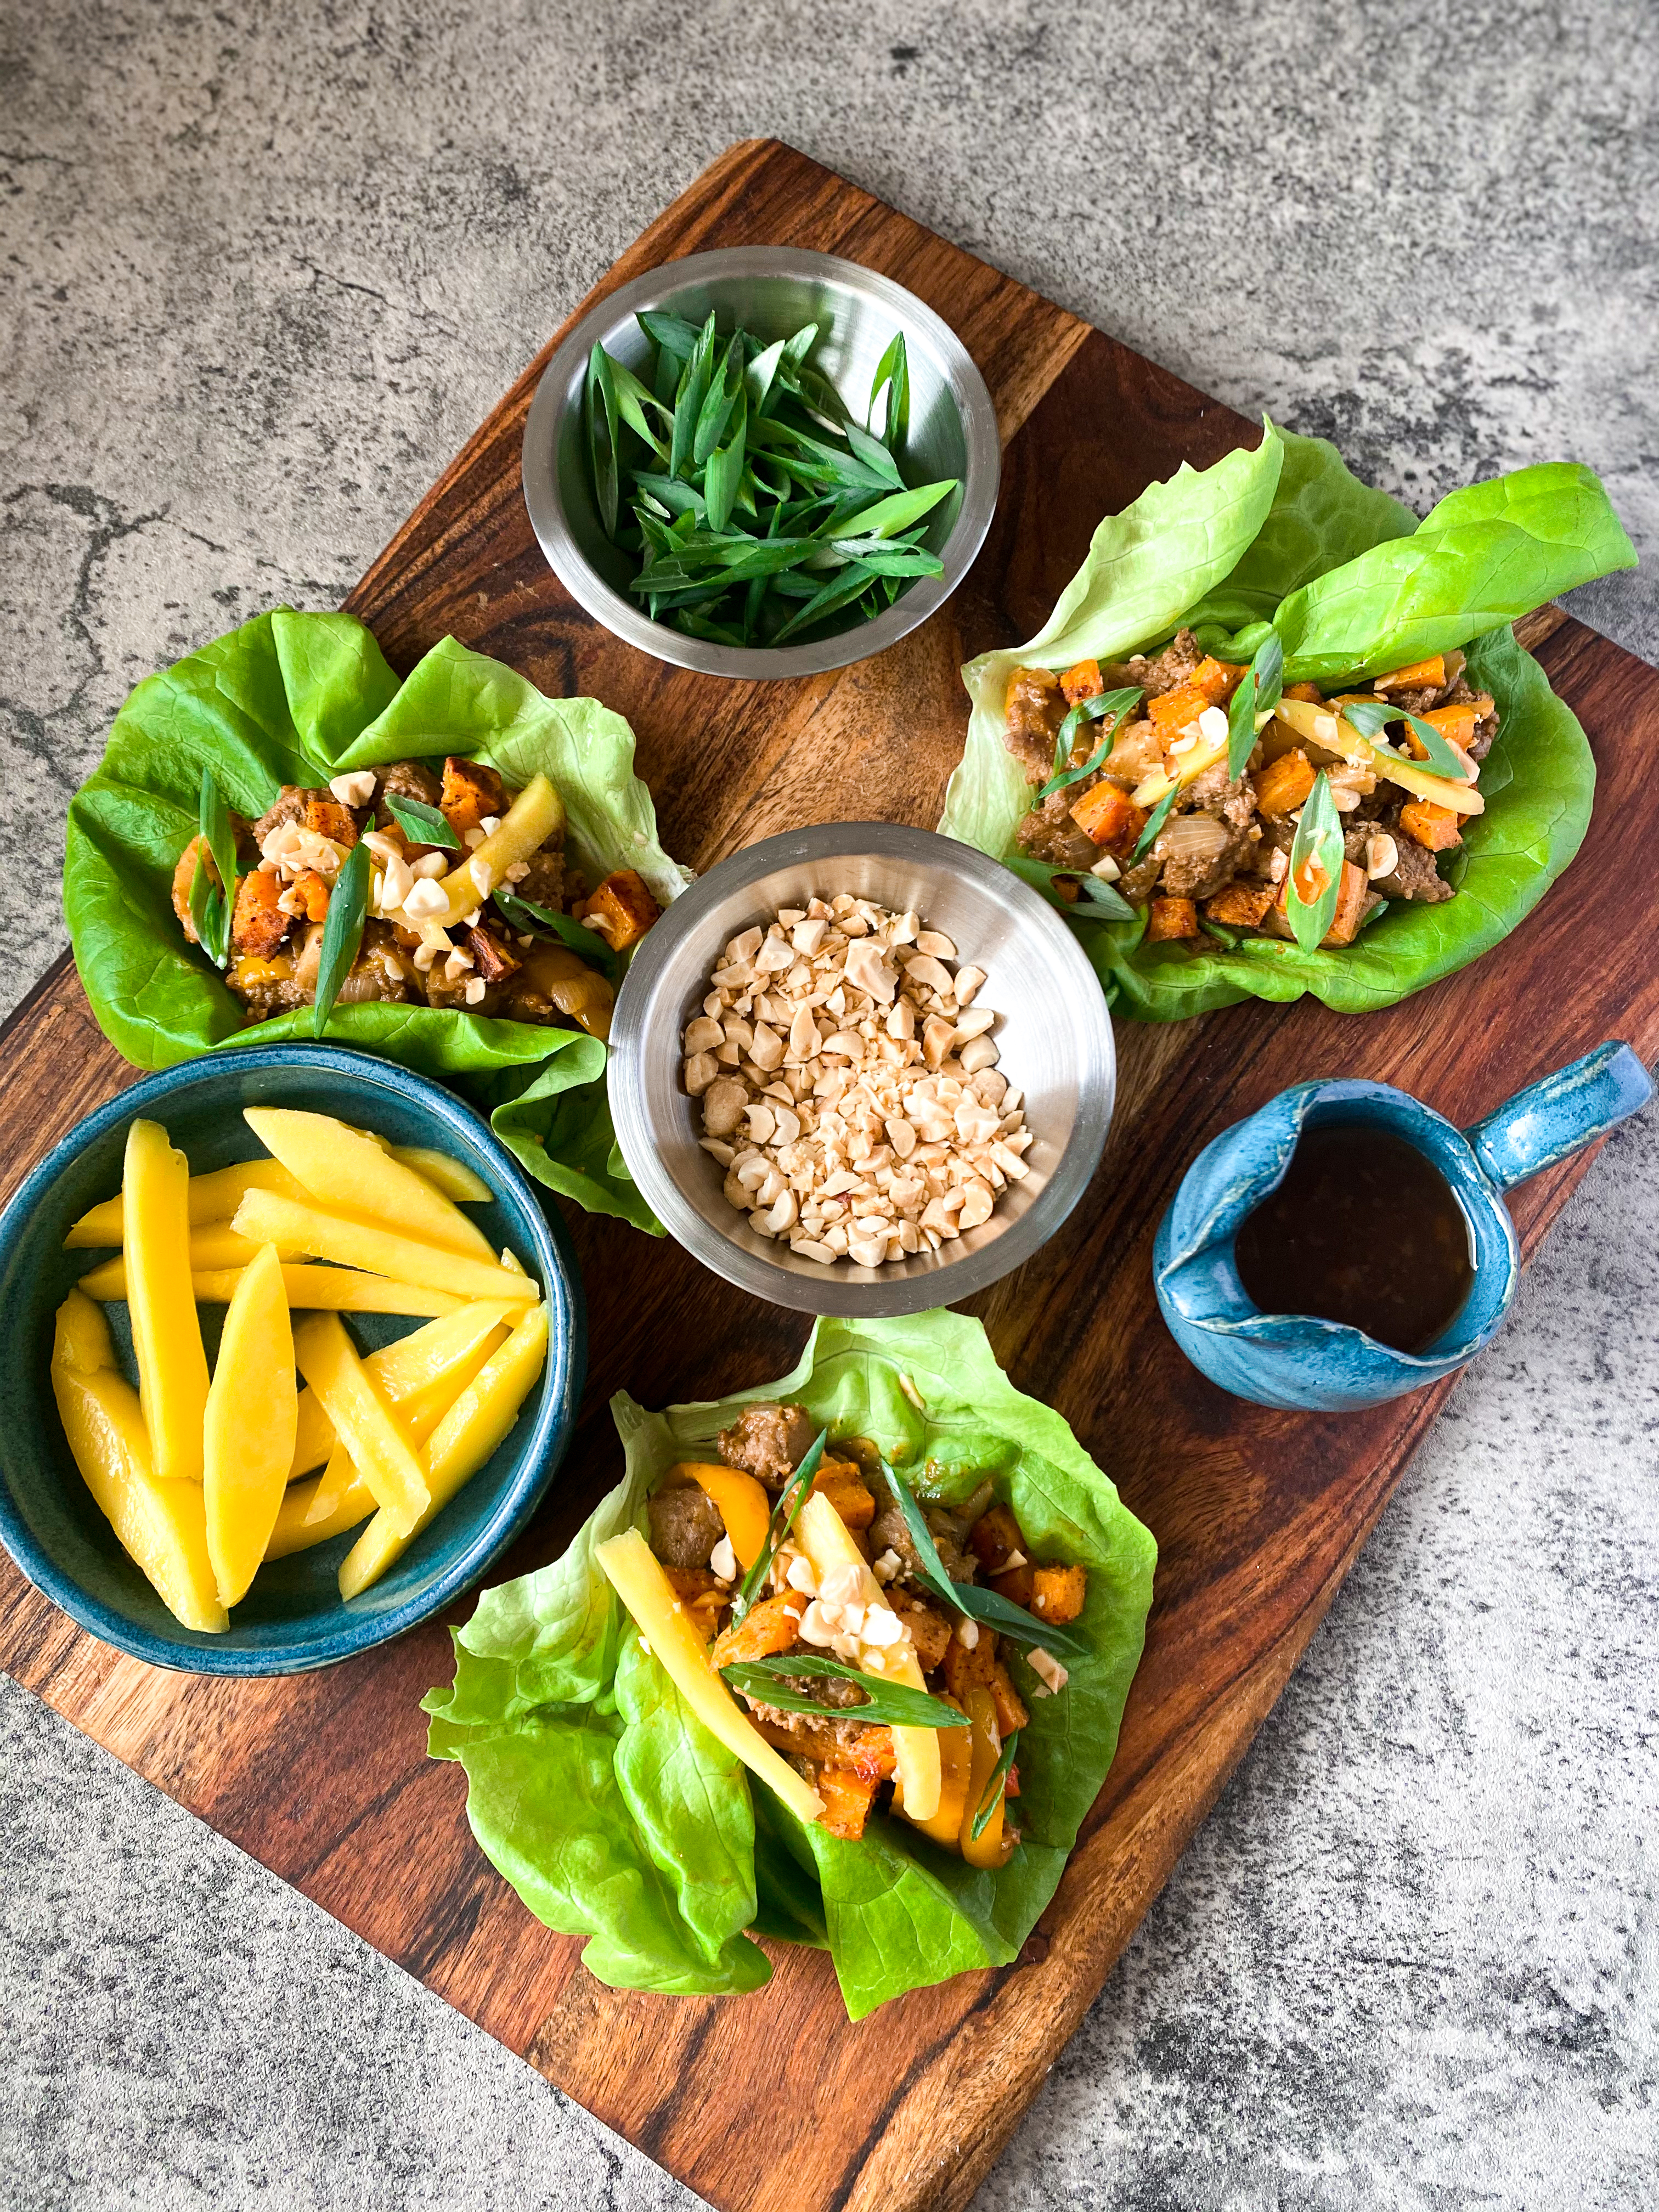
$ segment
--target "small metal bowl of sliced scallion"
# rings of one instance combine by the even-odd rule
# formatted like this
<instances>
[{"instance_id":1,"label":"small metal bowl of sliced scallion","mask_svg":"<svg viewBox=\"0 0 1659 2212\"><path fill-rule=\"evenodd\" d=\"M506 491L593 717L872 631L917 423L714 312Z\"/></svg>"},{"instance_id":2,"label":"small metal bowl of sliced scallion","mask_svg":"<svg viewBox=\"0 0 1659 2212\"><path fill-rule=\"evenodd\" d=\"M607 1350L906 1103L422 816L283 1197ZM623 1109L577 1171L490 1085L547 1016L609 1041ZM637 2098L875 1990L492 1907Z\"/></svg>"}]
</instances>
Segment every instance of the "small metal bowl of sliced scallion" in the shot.
<instances>
[{"instance_id":1,"label":"small metal bowl of sliced scallion","mask_svg":"<svg viewBox=\"0 0 1659 2212\"><path fill-rule=\"evenodd\" d=\"M872 656L920 625L959 583L982 543L996 500L1000 454L994 404L965 348L939 316L889 278L837 258L792 249L756 247L689 257L625 285L580 319L550 358L526 422L522 468L527 509L547 560L574 599L614 634L659 659L708 672L749 678L807 676Z\"/></svg>"}]
</instances>

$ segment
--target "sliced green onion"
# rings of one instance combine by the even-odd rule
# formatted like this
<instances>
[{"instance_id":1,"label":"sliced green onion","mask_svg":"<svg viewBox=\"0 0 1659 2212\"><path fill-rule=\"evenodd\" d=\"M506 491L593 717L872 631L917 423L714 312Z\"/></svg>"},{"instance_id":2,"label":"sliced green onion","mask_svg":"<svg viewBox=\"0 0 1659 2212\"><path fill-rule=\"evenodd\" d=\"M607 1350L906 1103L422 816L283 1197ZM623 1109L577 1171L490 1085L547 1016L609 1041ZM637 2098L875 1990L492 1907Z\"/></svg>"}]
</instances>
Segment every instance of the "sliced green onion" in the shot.
<instances>
[{"instance_id":1,"label":"sliced green onion","mask_svg":"<svg viewBox=\"0 0 1659 2212\"><path fill-rule=\"evenodd\" d=\"M316 1039L322 1036L341 988L355 965L363 934L371 870L369 850L361 841L356 844L337 874L328 899L313 1016L312 1036Z\"/></svg>"},{"instance_id":2,"label":"sliced green onion","mask_svg":"<svg viewBox=\"0 0 1659 2212\"><path fill-rule=\"evenodd\" d=\"M1301 811L1290 859L1286 910L1297 944L1305 951L1316 951L1331 927L1340 891L1346 853L1344 834L1326 774L1320 772ZM1304 899L1299 878L1310 861L1326 878L1321 894L1311 902Z\"/></svg>"},{"instance_id":3,"label":"sliced green onion","mask_svg":"<svg viewBox=\"0 0 1659 2212\"><path fill-rule=\"evenodd\" d=\"M1175 783L1154 808L1133 848L1132 858L1138 861L1148 851L1160 833L1171 811L1181 788L1180 783Z\"/></svg>"},{"instance_id":4,"label":"sliced green onion","mask_svg":"<svg viewBox=\"0 0 1659 2212\"><path fill-rule=\"evenodd\" d=\"M492 894L494 903L509 926L525 934L549 933L584 957L614 982L620 973L620 959L598 931L591 930L571 917L547 908L502 886Z\"/></svg>"},{"instance_id":5,"label":"sliced green onion","mask_svg":"<svg viewBox=\"0 0 1659 2212\"><path fill-rule=\"evenodd\" d=\"M384 796L386 805L407 838L411 842L458 851L461 843L441 811L421 800L387 792Z\"/></svg>"},{"instance_id":6,"label":"sliced green onion","mask_svg":"<svg viewBox=\"0 0 1659 2212\"><path fill-rule=\"evenodd\" d=\"M1099 694L1070 708L1057 733L1054 774L1036 794L1035 804L1040 804L1053 793L1094 773L1105 761L1123 721L1143 695L1139 687ZM1094 756L1082 768L1067 767L1077 729L1085 721L1095 720L1107 715L1113 717L1111 726Z\"/></svg>"},{"instance_id":7,"label":"sliced green onion","mask_svg":"<svg viewBox=\"0 0 1659 2212\"><path fill-rule=\"evenodd\" d=\"M1005 1795L1006 1780L1013 1765L1018 1741L1018 1731L1015 1730L1004 1741L999 1759L990 1775L970 1827L970 1839L977 1841L981 1838Z\"/></svg>"},{"instance_id":8,"label":"sliced green onion","mask_svg":"<svg viewBox=\"0 0 1659 2212\"><path fill-rule=\"evenodd\" d=\"M993 1590L974 1584L952 1582L943 1565L920 1504L884 1460L879 1464L907 1523L925 1584L946 1604L1027 1647L1042 1646L1056 1655L1088 1656L1088 1646L1059 1629L1039 1621L1035 1615Z\"/></svg>"},{"instance_id":9,"label":"sliced green onion","mask_svg":"<svg viewBox=\"0 0 1659 2212\"><path fill-rule=\"evenodd\" d=\"M1231 783L1242 775L1256 741L1255 717L1276 706L1282 695L1284 659L1281 641L1277 632L1270 629L1258 648L1229 706L1228 780Z\"/></svg>"},{"instance_id":10,"label":"sliced green onion","mask_svg":"<svg viewBox=\"0 0 1659 2212\"><path fill-rule=\"evenodd\" d=\"M943 1700L907 1685L889 1681L828 1656L799 1650L748 1662L734 1662L720 1669L727 1684L750 1698L786 1710L839 1719L850 1717L862 1723L945 1729L969 1726L967 1717ZM856 1706L834 1705L815 1700L784 1686L783 1677L840 1679L855 1683L866 1694L866 1702Z\"/></svg>"}]
</instances>

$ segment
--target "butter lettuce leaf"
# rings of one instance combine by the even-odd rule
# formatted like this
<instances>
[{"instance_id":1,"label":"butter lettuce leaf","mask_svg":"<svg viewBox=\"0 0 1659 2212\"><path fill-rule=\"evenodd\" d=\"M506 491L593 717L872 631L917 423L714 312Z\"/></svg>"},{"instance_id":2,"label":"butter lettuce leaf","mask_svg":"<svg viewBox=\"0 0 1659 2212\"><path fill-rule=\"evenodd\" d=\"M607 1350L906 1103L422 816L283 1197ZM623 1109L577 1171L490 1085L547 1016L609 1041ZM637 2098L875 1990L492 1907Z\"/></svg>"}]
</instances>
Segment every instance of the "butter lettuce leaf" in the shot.
<instances>
[{"instance_id":1,"label":"butter lettuce leaf","mask_svg":"<svg viewBox=\"0 0 1659 2212\"><path fill-rule=\"evenodd\" d=\"M978 1322L939 1312L880 1324L820 1320L793 1373L725 1400L648 1413L623 1396L614 1404L627 1471L559 1563L486 1594L455 1641L454 1684L428 1694L432 1755L461 1759L469 1775L469 1819L485 1853L548 1924L590 1936L584 1962L613 1985L665 1990L744 1987L738 1932L827 1947L851 2018L961 1971L1011 1962L1054 1892L1079 1830L1109 1769L1150 1608L1156 1546L1057 1413L1015 1389L999 1368ZM1041 1698L1022 1656L1007 1655L1032 1717L1019 1742L1021 1849L1000 1872L974 1870L896 1819L877 1816L856 1844L796 1820L702 1730L628 1622L592 1560L595 1545L625 1525L646 1528L648 1491L674 1461L703 1456L746 1402L781 1397L802 1403L834 1433L871 1436L902 1477L943 1502L961 1502L988 1476L1042 1555L1079 1561L1089 1568L1088 1604L1073 1631L1089 1647L1059 1698ZM632 1870L648 1863L676 1906L672 1927L636 1905ZM592 1754L597 1735L613 1746L614 1799L583 1766L580 1790L561 1786L568 1772Z\"/></svg>"},{"instance_id":2,"label":"butter lettuce leaf","mask_svg":"<svg viewBox=\"0 0 1659 2212\"><path fill-rule=\"evenodd\" d=\"M1634 561L1629 543L1593 472L1571 464L1546 465L1449 495L1419 526L1395 501L1358 483L1328 442L1276 433L1283 456L1261 526L1226 574L1111 653L1153 649L1184 624L1220 656L1246 659L1269 618L1284 639L1285 679L1336 685L1457 646L1469 649L1468 681L1493 695L1501 729L1480 778L1486 805L1446 872L1458 896L1436 905L1397 902L1346 949L1304 952L1295 944L1252 937L1146 944L1143 921L1094 921L1065 908L1117 1011L1137 1019L1178 1019L1254 996L1287 1001L1309 992L1339 1011L1375 1010L1437 981L1489 950L1522 920L1571 860L1587 829L1595 787L1594 761L1583 732L1507 625L1560 592ZM1002 741L1008 676L1020 665L1061 669L1077 657L1051 624L1028 647L984 656L963 669L972 704L963 760L951 779L940 830L1006 861L1020 858L1016 834L1034 793ZM1238 502L1212 469L1151 488L1136 507L1180 487L1186 508L1210 501L1219 524L1236 518ZM1166 551L1176 597L1200 526L1189 511ZM1091 557L1062 599L1097 601L1090 581ZM1143 568L1158 556L1146 546L1133 605L1148 602Z\"/></svg>"},{"instance_id":3,"label":"butter lettuce leaf","mask_svg":"<svg viewBox=\"0 0 1659 2212\"><path fill-rule=\"evenodd\" d=\"M543 770L566 799L568 851L592 883L618 867L635 867L665 905L690 878L659 847L650 795L633 772L633 734L623 720L593 700L550 700L514 671L446 638L400 684L369 630L350 616L277 611L258 617L138 684L115 720L99 768L70 803L63 898L78 970L101 1030L131 1062L157 1069L225 1044L250 1045L311 1037L309 1008L245 1027L242 1007L204 953L185 940L170 904L173 867L196 829L202 773L210 770L233 810L256 818L285 783L322 784L349 769L458 751L491 763L514 785ZM328 1039L386 1056L459 1088L491 1117L529 1173L587 1208L657 1229L615 1148L605 1092L605 1047L586 1034L423 1006L373 1004L335 1007L325 1029Z\"/></svg>"}]
</instances>

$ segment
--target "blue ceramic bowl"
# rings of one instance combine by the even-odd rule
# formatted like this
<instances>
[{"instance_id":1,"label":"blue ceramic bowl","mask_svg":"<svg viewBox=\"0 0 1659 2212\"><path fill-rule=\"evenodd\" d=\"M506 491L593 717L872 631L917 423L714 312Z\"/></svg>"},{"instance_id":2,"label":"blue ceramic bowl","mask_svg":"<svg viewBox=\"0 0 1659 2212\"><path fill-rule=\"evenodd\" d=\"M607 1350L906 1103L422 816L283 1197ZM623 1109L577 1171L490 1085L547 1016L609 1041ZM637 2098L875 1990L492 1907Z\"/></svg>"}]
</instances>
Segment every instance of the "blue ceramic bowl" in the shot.
<instances>
[{"instance_id":1,"label":"blue ceramic bowl","mask_svg":"<svg viewBox=\"0 0 1659 2212\"><path fill-rule=\"evenodd\" d=\"M211 1054L151 1076L119 1094L82 1122L33 1171L0 1219L0 1538L28 1578L94 1636L149 1663L204 1674L264 1676L307 1670L371 1650L431 1616L483 1575L531 1518L568 1449L586 1370L586 1310L577 1266L562 1224L545 1217L528 1181L477 1114L442 1088L388 1061L329 1046L272 1046ZM48 1375L54 1313L76 1279L109 1255L62 1246L74 1219L119 1189L127 1129L138 1117L159 1121L198 1173L263 1154L241 1112L254 1104L331 1113L404 1144L440 1148L473 1169L495 1193L490 1204L467 1209L495 1247L510 1246L544 1287L550 1311L548 1364L507 1440L378 1583L349 1603L340 1601L336 1571L358 1531L263 1566L222 1636L199 1634L179 1626L119 1545L75 1467L58 1420ZM343 1316L359 1346L372 1350L422 1324L398 1316ZM124 1304L106 1308L125 1372L134 1375ZM224 1309L202 1309L210 1362Z\"/></svg>"}]
</instances>

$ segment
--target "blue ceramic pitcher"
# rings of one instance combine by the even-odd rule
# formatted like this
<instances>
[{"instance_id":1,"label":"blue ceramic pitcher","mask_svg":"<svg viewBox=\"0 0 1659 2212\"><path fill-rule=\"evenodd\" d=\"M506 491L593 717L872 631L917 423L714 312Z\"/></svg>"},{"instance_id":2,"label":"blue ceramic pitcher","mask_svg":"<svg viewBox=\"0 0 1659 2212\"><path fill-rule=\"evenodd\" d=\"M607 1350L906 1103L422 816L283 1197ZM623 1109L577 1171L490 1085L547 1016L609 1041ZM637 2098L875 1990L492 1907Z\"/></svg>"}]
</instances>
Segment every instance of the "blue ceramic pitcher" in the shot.
<instances>
[{"instance_id":1,"label":"blue ceramic pitcher","mask_svg":"<svg viewBox=\"0 0 1659 2212\"><path fill-rule=\"evenodd\" d=\"M1210 1144L1189 1169L1158 1231L1153 1269L1160 1310L1182 1349L1203 1374L1236 1395L1274 1407L1326 1411L1358 1409L1415 1389L1454 1370L1482 1348L1502 1322L1519 1279L1519 1248L1502 1193L1585 1146L1644 1104L1653 1091L1650 1078L1627 1043L1611 1042L1520 1092L1464 1133L1412 1096L1389 1085L1357 1079L1315 1080L1290 1088ZM1244 1291L1234 1262L1234 1240L1242 1223L1283 1179L1304 1127L1340 1123L1387 1129L1419 1149L1443 1175L1468 1220L1474 1280L1462 1307L1442 1335L1421 1352L1401 1352L1350 1326L1310 1316L1261 1313Z\"/></svg>"}]
</instances>

